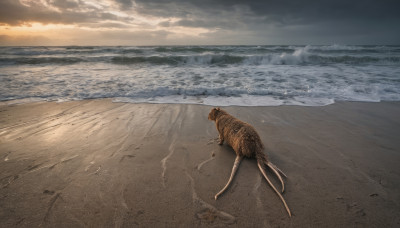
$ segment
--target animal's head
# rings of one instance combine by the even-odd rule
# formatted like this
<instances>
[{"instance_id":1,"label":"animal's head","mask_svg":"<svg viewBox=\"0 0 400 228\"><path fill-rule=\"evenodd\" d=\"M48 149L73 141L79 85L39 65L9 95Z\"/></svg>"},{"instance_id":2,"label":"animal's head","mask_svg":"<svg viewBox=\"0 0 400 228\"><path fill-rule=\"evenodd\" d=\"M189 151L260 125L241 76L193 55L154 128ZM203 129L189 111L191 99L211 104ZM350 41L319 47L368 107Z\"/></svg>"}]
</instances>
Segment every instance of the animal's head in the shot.
<instances>
[{"instance_id":1,"label":"animal's head","mask_svg":"<svg viewBox=\"0 0 400 228\"><path fill-rule=\"evenodd\" d=\"M214 108L212 109L211 110L209 114L208 117L209 120L215 121L218 115L222 110L219 108Z\"/></svg>"}]
</instances>

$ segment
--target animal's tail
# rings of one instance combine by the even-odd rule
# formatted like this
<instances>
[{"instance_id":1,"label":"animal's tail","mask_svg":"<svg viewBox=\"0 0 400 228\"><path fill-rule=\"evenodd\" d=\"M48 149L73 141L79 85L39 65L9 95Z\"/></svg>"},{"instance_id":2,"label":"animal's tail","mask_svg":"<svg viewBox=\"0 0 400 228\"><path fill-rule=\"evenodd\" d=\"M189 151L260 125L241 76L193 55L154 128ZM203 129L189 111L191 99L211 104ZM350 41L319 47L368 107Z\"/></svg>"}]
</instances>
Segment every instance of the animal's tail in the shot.
<instances>
[{"instance_id":1,"label":"animal's tail","mask_svg":"<svg viewBox=\"0 0 400 228\"><path fill-rule=\"evenodd\" d=\"M266 164L267 165L270 167L270 165L274 167L276 170L287 178L287 175L274 164L268 161Z\"/></svg>"},{"instance_id":2,"label":"animal's tail","mask_svg":"<svg viewBox=\"0 0 400 228\"><path fill-rule=\"evenodd\" d=\"M275 165L269 161L268 160L265 154L261 153L260 153L256 155L257 162L258 161L260 161L269 167L280 181L282 186L282 191L281 189L282 194L284 191L285 185L284 187L284 182L280 174L280 173L286 177L287 177L285 173L284 173Z\"/></svg>"},{"instance_id":3,"label":"animal's tail","mask_svg":"<svg viewBox=\"0 0 400 228\"><path fill-rule=\"evenodd\" d=\"M283 172L272 163L268 161L264 161L264 164L268 166L274 173L278 178L280 181L282 186L282 190L281 190L283 194L285 186L284 185L284 181L282 179L281 174L280 176L279 172L283 174L286 178L287 177Z\"/></svg>"},{"instance_id":4,"label":"animal's tail","mask_svg":"<svg viewBox=\"0 0 400 228\"><path fill-rule=\"evenodd\" d=\"M265 157L260 159L261 158L257 157L257 164L262 174L268 183L273 189L279 197L283 203L289 215L290 218L291 216L291 212L289 208L286 203L286 202L281 194L275 187L269 179L267 175L266 174L264 167L264 164L267 163ZM273 166L274 165L268 166L275 172L277 171L270 167Z\"/></svg>"}]
</instances>

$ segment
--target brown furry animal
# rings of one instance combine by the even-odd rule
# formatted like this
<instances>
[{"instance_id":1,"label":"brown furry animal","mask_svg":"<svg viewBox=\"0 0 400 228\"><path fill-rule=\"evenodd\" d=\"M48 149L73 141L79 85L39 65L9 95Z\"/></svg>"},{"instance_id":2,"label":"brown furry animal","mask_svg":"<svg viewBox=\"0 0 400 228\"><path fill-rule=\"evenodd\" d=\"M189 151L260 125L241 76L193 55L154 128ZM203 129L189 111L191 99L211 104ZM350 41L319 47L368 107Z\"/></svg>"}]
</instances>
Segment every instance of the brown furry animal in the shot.
<instances>
[{"instance_id":1,"label":"brown furry animal","mask_svg":"<svg viewBox=\"0 0 400 228\"><path fill-rule=\"evenodd\" d=\"M215 195L215 200L228 188L236 172L243 157L256 158L259 169L266 180L273 189L278 195L282 201L290 217L291 213L283 197L271 182L267 176L263 165L267 165L279 179L282 185L282 194L284 191L284 183L279 173L283 174L286 178L286 176L282 171L269 161L264 153L264 146L259 136L254 127L232 116L225 111L219 108L213 108L209 114L208 119L216 122L216 127L219 133L219 143L221 146L225 140L233 149L237 155L232 170L231 175L228 182L222 190Z\"/></svg>"}]
</instances>

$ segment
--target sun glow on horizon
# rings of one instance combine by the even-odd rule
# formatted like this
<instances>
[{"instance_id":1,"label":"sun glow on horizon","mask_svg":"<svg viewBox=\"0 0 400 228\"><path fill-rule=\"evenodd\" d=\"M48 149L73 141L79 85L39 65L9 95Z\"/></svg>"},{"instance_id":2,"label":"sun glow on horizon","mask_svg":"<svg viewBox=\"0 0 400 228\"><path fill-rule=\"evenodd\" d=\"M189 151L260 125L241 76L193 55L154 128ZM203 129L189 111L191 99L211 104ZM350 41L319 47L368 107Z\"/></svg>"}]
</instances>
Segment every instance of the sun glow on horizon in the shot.
<instances>
[{"instance_id":1,"label":"sun glow on horizon","mask_svg":"<svg viewBox=\"0 0 400 228\"><path fill-rule=\"evenodd\" d=\"M5 46L26 45L24 46L48 45L52 46L73 45L154 45L162 43L167 44L182 44L183 42L198 41L204 38L204 34L215 32L214 29L199 27L182 26L178 22L182 19L177 17L172 17L158 16L140 13L140 8L137 8L135 4L129 9L121 10L120 6L114 1L105 0L93 1L73 1L63 2L63 4L71 4L67 6L61 5L43 0L36 1L26 0L22 0L18 2L24 7L30 11L35 10L39 13L43 13L43 17L38 17L34 16L28 20L20 19L8 24L6 23L0 23L0 45Z\"/></svg>"},{"instance_id":2,"label":"sun glow on horizon","mask_svg":"<svg viewBox=\"0 0 400 228\"><path fill-rule=\"evenodd\" d=\"M158 44L162 39L164 43L170 42L172 44L179 44L186 40L199 39L213 30L201 28L191 28L179 26L171 26L167 28L160 26L158 20L152 25L133 25L126 23L117 23L113 21L106 21L94 24L46 24L36 22L30 23L26 23L16 26L4 25L0 26L0 45L5 45L1 41L7 46L23 45L28 46L47 45L52 46L75 45L153 45ZM151 20L146 19L146 24Z\"/></svg>"}]
</instances>

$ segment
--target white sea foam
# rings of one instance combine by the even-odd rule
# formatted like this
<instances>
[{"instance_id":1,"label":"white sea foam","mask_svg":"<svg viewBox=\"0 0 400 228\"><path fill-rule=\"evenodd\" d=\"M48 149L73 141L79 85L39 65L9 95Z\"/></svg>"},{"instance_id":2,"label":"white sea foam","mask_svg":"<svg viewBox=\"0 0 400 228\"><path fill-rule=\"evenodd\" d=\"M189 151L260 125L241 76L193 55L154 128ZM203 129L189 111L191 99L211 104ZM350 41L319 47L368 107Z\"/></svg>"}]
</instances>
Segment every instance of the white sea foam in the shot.
<instances>
[{"instance_id":1,"label":"white sea foam","mask_svg":"<svg viewBox=\"0 0 400 228\"><path fill-rule=\"evenodd\" d=\"M400 46L359 46L329 45L327 46L216 46L140 47L10 47L0 48L0 100L9 102L62 101L96 98L114 98L114 101L125 102L180 103L203 104L218 106L234 105L255 106L300 105L326 105L338 101L400 101Z\"/></svg>"},{"instance_id":2,"label":"white sea foam","mask_svg":"<svg viewBox=\"0 0 400 228\"><path fill-rule=\"evenodd\" d=\"M316 98L294 97L293 99L284 101L279 99L274 98L265 96L244 95L239 97L231 97L209 96L205 97L183 96L170 96L156 97L149 99L144 99L120 97L113 99L113 102L134 103L160 103L183 104L197 104L215 106L274 106L289 105L312 106L322 106L331 104L335 103L333 99L321 98Z\"/></svg>"}]
</instances>

